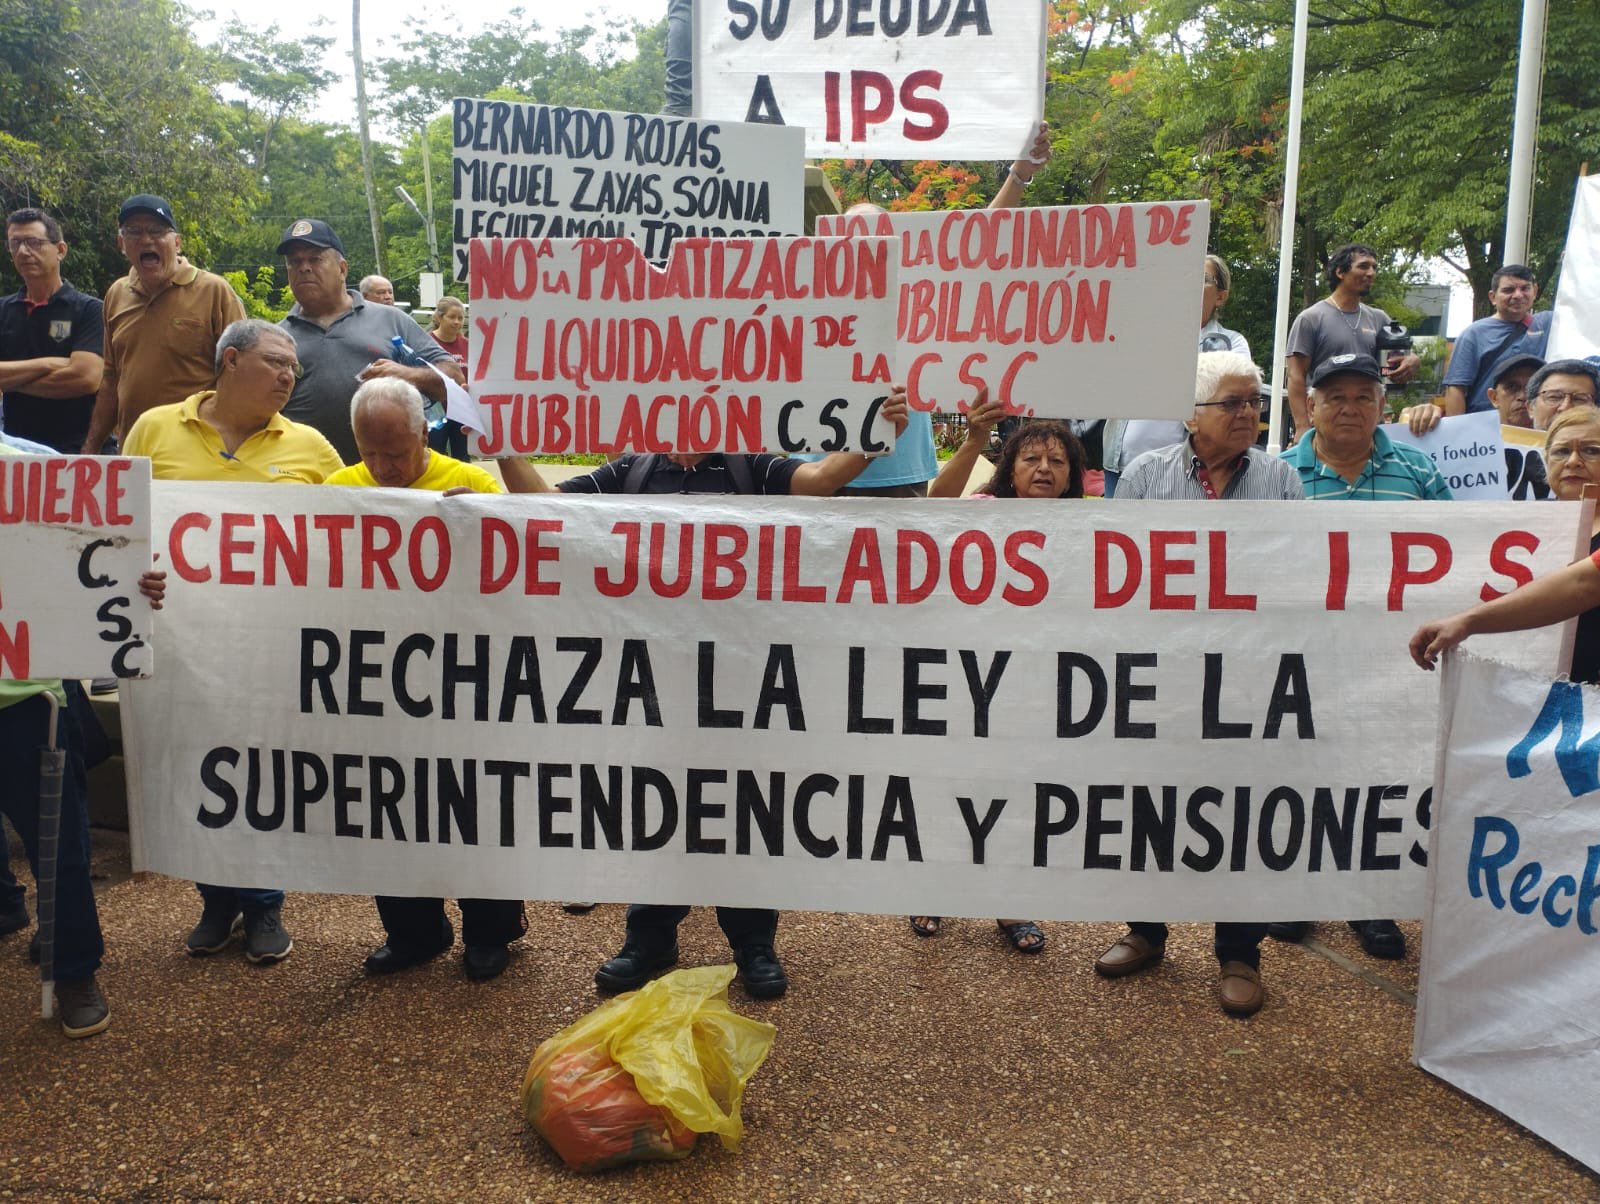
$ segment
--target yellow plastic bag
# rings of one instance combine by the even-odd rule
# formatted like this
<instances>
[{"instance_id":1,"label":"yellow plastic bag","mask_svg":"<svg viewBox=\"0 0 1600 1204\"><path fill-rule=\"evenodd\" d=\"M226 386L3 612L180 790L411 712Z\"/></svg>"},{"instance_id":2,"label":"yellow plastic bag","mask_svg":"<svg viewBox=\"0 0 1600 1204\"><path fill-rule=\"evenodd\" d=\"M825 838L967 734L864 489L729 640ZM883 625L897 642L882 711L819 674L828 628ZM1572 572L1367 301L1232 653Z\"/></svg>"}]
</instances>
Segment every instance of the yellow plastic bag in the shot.
<instances>
[{"instance_id":1,"label":"yellow plastic bag","mask_svg":"<svg viewBox=\"0 0 1600 1204\"><path fill-rule=\"evenodd\" d=\"M740 1106L745 1086L766 1058L776 1034L775 1027L737 1014L727 1003L727 989L737 971L734 965L677 970L606 1003L540 1044L530 1063L520 1092L525 1118L575 1170L594 1171L632 1161L685 1157L699 1133L716 1133L726 1148L735 1149L743 1131Z\"/></svg>"}]
</instances>

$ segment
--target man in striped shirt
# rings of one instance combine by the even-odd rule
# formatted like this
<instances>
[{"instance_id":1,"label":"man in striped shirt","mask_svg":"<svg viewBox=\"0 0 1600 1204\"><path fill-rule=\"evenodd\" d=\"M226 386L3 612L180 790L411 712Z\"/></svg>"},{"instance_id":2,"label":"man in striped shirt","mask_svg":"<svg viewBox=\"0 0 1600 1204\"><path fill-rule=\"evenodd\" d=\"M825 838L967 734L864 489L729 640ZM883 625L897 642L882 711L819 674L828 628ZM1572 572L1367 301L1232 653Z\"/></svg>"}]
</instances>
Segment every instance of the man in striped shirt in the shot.
<instances>
[{"instance_id":1,"label":"man in striped shirt","mask_svg":"<svg viewBox=\"0 0 1600 1204\"><path fill-rule=\"evenodd\" d=\"M1309 400L1312 434L1281 454L1297 470L1306 497L1312 500L1355 500L1378 501L1451 500L1450 490L1428 456L1415 448L1393 443L1378 426L1384 410L1385 379L1375 358L1362 354L1346 354L1326 360L1313 375ZM1368 955L1389 959L1404 957L1404 937L1392 919L1350 921ZM1267 931L1277 940L1300 941L1310 927L1306 921L1272 923Z\"/></svg>"}]
</instances>

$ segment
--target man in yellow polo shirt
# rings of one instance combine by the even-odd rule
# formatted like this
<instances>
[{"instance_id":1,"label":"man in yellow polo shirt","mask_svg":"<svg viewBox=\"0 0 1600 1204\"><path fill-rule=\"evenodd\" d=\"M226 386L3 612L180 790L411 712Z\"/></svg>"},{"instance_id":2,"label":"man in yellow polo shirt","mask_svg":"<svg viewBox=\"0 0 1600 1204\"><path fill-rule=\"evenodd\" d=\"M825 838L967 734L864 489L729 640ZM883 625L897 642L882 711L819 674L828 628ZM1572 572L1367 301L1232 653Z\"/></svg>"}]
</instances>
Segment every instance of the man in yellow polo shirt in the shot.
<instances>
[{"instance_id":1,"label":"man in yellow polo shirt","mask_svg":"<svg viewBox=\"0 0 1600 1204\"><path fill-rule=\"evenodd\" d=\"M123 439L123 454L151 458L153 476L160 480L322 483L343 465L328 439L312 428L283 418L280 413L301 372L294 342L279 327L265 321L246 319L230 324L219 339L215 355L216 388L145 412ZM242 931L248 960L257 964L282 960L292 950L292 940L281 924L282 890L196 884L204 902L202 917L185 941L189 952L197 957L220 952Z\"/></svg>"},{"instance_id":2,"label":"man in yellow polo shirt","mask_svg":"<svg viewBox=\"0 0 1600 1204\"><path fill-rule=\"evenodd\" d=\"M351 427L363 461L333 474L326 484L420 489L450 494L504 492L491 473L428 448L423 396L411 383L394 377L378 377L361 384L352 398ZM390 974L433 960L453 945L454 933L441 898L377 896L375 902L386 933L385 943L366 958L364 972L376 976ZM468 979L487 980L502 974L509 962L508 945L527 930L522 900L459 899L462 916L463 966Z\"/></svg>"}]
</instances>

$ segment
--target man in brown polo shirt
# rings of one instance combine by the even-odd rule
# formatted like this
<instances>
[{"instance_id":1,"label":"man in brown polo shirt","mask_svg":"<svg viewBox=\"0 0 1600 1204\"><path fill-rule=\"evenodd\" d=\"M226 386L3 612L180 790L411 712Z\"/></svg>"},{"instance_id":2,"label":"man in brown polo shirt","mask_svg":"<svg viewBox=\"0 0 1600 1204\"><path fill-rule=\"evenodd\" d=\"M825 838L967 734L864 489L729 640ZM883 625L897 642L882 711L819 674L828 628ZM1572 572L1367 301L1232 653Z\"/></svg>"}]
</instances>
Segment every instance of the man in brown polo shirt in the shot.
<instances>
[{"instance_id":1,"label":"man in brown polo shirt","mask_svg":"<svg viewBox=\"0 0 1600 1204\"><path fill-rule=\"evenodd\" d=\"M119 210L119 247L131 263L129 274L111 284L104 298L105 368L83 453L98 453L110 433L126 434L138 417L155 406L177 403L213 386L216 342L229 324L246 316L239 298L223 278L195 267L181 255L182 241L166 199L142 193L129 198Z\"/></svg>"}]
</instances>

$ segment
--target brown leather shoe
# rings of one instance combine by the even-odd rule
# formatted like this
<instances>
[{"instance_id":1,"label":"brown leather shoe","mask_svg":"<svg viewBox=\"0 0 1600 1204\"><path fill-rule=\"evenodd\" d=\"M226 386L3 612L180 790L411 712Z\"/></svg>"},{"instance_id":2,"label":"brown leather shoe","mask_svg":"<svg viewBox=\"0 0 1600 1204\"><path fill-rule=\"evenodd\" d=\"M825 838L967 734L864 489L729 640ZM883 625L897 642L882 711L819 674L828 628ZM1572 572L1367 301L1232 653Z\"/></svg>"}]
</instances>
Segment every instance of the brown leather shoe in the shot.
<instances>
[{"instance_id":1,"label":"brown leather shoe","mask_svg":"<svg viewBox=\"0 0 1600 1204\"><path fill-rule=\"evenodd\" d=\"M1131 975L1159 962L1164 956L1164 944L1154 944L1142 935L1130 931L1098 957L1094 963L1094 970L1103 977L1116 978Z\"/></svg>"},{"instance_id":2,"label":"brown leather shoe","mask_svg":"<svg viewBox=\"0 0 1600 1204\"><path fill-rule=\"evenodd\" d=\"M1221 965L1217 993L1222 1009L1232 1015L1242 1017L1253 1015L1260 1010L1264 1003L1265 994L1261 982L1259 970L1239 961L1228 961Z\"/></svg>"}]
</instances>

